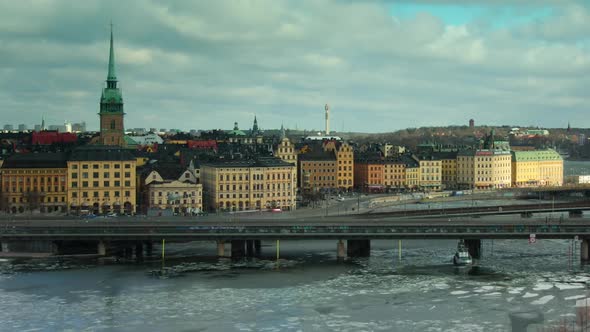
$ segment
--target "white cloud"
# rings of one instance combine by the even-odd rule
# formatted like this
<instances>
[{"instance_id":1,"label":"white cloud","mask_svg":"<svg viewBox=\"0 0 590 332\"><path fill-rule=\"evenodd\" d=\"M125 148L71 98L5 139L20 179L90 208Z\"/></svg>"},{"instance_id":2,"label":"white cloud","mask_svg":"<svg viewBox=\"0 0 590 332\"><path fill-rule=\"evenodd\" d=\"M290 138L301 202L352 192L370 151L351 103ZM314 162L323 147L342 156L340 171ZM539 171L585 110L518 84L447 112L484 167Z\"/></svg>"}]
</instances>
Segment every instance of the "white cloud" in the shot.
<instances>
[{"instance_id":1,"label":"white cloud","mask_svg":"<svg viewBox=\"0 0 590 332\"><path fill-rule=\"evenodd\" d=\"M589 83L590 55L586 44L590 27L590 10L580 2L568 1L548 16L512 27L494 28L475 22L447 27L435 13L422 12L412 19L391 17L391 7L397 4L389 1L289 0L191 2L127 1L122 11L116 0L76 2L56 1L4 4L0 16L0 101L12 109L24 111L7 114L4 121L17 123L37 121L42 113L51 113L56 119L85 120L91 125L97 126L97 100L105 77L108 52L108 15L114 15L117 73L123 87L127 115L126 123L128 127L153 126L191 128L230 127L233 122L250 123L255 112L264 128L279 127L282 122L320 128L323 104L327 102L334 106L333 118L336 124L343 122L349 131L383 131L415 126L461 123L473 117L480 123L538 123L553 127L563 116L585 127L590 123L581 111L589 107L586 89ZM550 1L522 3L528 10L556 3Z\"/></svg>"}]
</instances>

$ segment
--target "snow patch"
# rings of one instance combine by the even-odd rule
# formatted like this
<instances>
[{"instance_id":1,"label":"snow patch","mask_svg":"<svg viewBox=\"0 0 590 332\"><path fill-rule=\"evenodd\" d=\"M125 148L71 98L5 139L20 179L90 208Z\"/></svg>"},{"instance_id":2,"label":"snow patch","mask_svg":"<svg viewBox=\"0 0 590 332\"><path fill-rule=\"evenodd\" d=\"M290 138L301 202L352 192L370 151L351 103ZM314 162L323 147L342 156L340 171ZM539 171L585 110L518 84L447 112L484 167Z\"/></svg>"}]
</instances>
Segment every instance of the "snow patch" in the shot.
<instances>
[{"instance_id":1,"label":"snow patch","mask_svg":"<svg viewBox=\"0 0 590 332\"><path fill-rule=\"evenodd\" d=\"M531 303L531 304L536 305L543 305L547 303L553 299L555 297L552 295L546 295L532 302Z\"/></svg>"}]
</instances>

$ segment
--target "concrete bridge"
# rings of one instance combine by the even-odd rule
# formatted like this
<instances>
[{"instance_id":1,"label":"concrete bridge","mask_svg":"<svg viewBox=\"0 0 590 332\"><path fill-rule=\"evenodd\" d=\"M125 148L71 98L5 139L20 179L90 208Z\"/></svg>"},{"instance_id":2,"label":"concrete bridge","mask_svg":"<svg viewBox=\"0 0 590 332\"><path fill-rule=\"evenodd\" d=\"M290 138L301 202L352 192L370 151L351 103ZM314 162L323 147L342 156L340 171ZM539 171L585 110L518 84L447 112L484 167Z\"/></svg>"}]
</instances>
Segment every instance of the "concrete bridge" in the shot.
<instances>
[{"instance_id":1,"label":"concrete bridge","mask_svg":"<svg viewBox=\"0 0 590 332\"><path fill-rule=\"evenodd\" d=\"M217 242L219 256L226 256L225 249L226 244L231 244L231 257L255 256L260 253L262 240L293 240L311 239L336 241L337 255L340 258L370 255L370 241L374 239L464 239L473 257L480 258L481 239L529 239L533 233L536 240L549 239L572 239L576 237L582 241L581 260L589 260L588 246L590 237L590 219L568 219L549 222L542 220L520 219L501 220L497 218L484 218L450 221L446 219L406 219L376 220L358 215L348 217L274 220L210 221L177 221L173 218L161 218L156 221L105 219L87 221L79 220L41 220L0 222L0 240L5 256L14 251L44 251L58 254L82 252L103 255L113 254L140 257L150 255L154 243L195 241L202 240Z\"/></svg>"},{"instance_id":2,"label":"concrete bridge","mask_svg":"<svg viewBox=\"0 0 590 332\"><path fill-rule=\"evenodd\" d=\"M408 210L402 210L361 214L366 218L408 217L417 216L433 216L437 217L444 216L448 217L459 216L477 216L496 215L519 214L524 217L530 217L535 213L568 212L571 217L575 217L582 216L584 210L590 210L590 201L574 201L572 202L538 203L511 205L481 206L471 206L452 208L439 208L433 209L427 208ZM439 202L434 202L431 204L439 204ZM427 205L428 203L422 204Z\"/></svg>"}]
</instances>

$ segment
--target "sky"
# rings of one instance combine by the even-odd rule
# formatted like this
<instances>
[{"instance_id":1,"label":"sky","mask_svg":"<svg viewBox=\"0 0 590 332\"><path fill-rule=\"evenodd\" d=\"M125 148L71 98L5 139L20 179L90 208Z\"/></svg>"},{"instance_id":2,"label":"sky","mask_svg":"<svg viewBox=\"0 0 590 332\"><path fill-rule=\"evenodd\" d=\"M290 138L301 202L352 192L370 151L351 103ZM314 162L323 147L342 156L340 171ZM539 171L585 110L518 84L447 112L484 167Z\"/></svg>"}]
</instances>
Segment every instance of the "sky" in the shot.
<instances>
[{"instance_id":1,"label":"sky","mask_svg":"<svg viewBox=\"0 0 590 332\"><path fill-rule=\"evenodd\" d=\"M477 125L512 125L550 127L589 127L590 47L590 1L548 0L395 0L236 0L228 1L96 0L74 1L46 0L21 0L0 2L0 124L39 124L43 116L48 124L85 121L91 130L98 129L99 97L107 75L110 22L114 25L116 68L125 104L126 128L231 129L236 121L241 129L250 129L255 114L262 129L286 128L316 130L324 128L324 104L331 105L331 130L362 132L388 132L409 127L463 125L472 117Z\"/></svg>"}]
</instances>

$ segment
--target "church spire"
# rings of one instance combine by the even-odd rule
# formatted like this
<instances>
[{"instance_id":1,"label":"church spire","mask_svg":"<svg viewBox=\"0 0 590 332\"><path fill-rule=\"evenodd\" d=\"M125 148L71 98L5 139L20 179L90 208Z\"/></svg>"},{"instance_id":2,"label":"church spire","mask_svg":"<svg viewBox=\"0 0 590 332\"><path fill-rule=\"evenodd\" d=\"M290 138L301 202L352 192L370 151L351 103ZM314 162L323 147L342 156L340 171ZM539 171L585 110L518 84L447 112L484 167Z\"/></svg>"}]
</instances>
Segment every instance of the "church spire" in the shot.
<instances>
[{"instance_id":1,"label":"church spire","mask_svg":"<svg viewBox=\"0 0 590 332\"><path fill-rule=\"evenodd\" d=\"M283 125L284 124L281 124L280 135L280 139L282 140L286 138L286 134L285 129Z\"/></svg>"},{"instance_id":2,"label":"church spire","mask_svg":"<svg viewBox=\"0 0 590 332\"><path fill-rule=\"evenodd\" d=\"M255 114L254 122L253 123L252 132L253 134L258 133L259 129L257 119Z\"/></svg>"},{"instance_id":3,"label":"church spire","mask_svg":"<svg viewBox=\"0 0 590 332\"><path fill-rule=\"evenodd\" d=\"M109 59L108 69L107 82L107 86L110 88L116 88L116 84L117 80L115 68L115 59L113 41L113 26L111 22L110 48Z\"/></svg>"}]
</instances>

